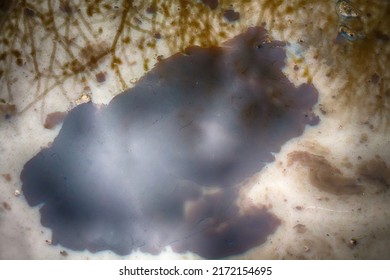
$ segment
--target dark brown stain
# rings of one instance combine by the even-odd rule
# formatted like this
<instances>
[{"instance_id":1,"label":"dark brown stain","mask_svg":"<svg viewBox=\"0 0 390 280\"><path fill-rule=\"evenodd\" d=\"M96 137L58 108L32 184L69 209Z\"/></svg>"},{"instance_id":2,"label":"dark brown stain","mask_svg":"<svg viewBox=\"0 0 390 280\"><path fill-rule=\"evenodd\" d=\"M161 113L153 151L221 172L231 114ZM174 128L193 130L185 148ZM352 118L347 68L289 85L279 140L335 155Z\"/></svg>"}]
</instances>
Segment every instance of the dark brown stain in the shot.
<instances>
[{"instance_id":1,"label":"dark brown stain","mask_svg":"<svg viewBox=\"0 0 390 280\"><path fill-rule=\"evenodd\" d=\"M52 129L54 128L61 123L62 123L65 118L67 114L67 112L54 112L47 115L45 120L44 127L47 129Z\"/></svg>"},{"instance_id":2,"label":"dark brown stain","mask_svg":"<svg viewBox=\"0 0 390 280\"><path fill-rule=\"evenodd\" d=\"M95 75L97 82L102 83L106 81L106 73L104 72L100 72Z\"/></svg>"},{"instance_id":3,"label":"dark brown stain","mask_svg":"<svg viewBox=\"0 0 390 280\"><path fill-rule=\"evenodd\" d=\"M344 176L342 172L337 168L331 165L325 157L317 155L312 154L308 152L302 151L293 151L288 156L288 165L290 166L294 163L298 163L305 167L309 170L309 177L310 183L321 191L337 195L358 195L362 194L364 190L362 186L356 183L354 179Z\"/></svg>"},{"instance_id":4,"label":"dark brown stain","mask_svg":"<svg viewBox=\"0 0 390 280\"><path fill-rule=\"evenodd\" d=\"M11 175L8 173L6 174L2 174L2 177L8 182L10 182L12 179Z\"/></svg>"},{"instance_id":5,"label":"dark brown stain","mask_svg":"<svg viewBox=\"0 0 390 280\"><path fill-rule=\"evenodd\" d=\"M306 125L319 123L310 121L305 115L317 103L318 94L314 87L306 84L296 88L282 72L286 57L283 42L268 41L265 29L259 27L250 29L219 47L202 48L194 47L161 61L131 89L115 97L107 106L101 107L88 103L77 106L67 116L59 134L50 147L42 150L24 166L21 176L23 193L30 206L43 205L40 210L42 224L52 230L52 242L69 248L94 252L109 249L124 256L135 250L157 254L166 246L170 245L176 253L193 252L204 258L215 259L240 254L263 243L278 227L281 221L264 206L253 206L241 212L236 202L242 183L275 159L274 155L286 141L303 133Z\"/></svg>"},{"instance_id":6,"label":"dark brown stain","mask_svg":"<svg viewBox=\"0 0 390 280\"><path fill-rule=\"evenodd\" d=\"M371 82L374 84L378 84L380 80L380 76L376 73L374 73L371 77Z\"/></svg>"},{"instance_id":7,"label":"dark brown stain","mask_svg":"<svg viewBox=\"0 0 390 280\"><path fill-rule=\"evenodd\" d=\"M2 205L4 209L10 211L12 209L10 205L6 202L3 202Z\"/></svg>"},{"instance_id":8,"label":"dark brown stain","mask_svg":"<svg viewBox=\"0 0 390 280\"><path fill-rule=\"evenodd\" d=\"M240 13L233 10L226 10L225 12L224 10L223 17L230 22L232 22L236 21L240 19Z\"/></svg>"},{"instance_id":9,"label":"dark brown stain","mask_svg":"<svg viewBox=\"0 0 390 280\"><path fill-rule=\"evenodd\" d=\"M359 165L357 173L359 177L377 185L380 187L380 191L387 191L390 186L390 167L379 157L363 162Z\"/></svg>"},{"instance_id":10,"label":"dark brown stain","mask_svg":"<svg viewBox=\"0 0 390 280\"><path fill-rule=\"evenodd\" d=\"M146 10L147 13L150 14L155 14L157 11L156 5L153 5L149 6Z\"/></svg>"}]
</instances>

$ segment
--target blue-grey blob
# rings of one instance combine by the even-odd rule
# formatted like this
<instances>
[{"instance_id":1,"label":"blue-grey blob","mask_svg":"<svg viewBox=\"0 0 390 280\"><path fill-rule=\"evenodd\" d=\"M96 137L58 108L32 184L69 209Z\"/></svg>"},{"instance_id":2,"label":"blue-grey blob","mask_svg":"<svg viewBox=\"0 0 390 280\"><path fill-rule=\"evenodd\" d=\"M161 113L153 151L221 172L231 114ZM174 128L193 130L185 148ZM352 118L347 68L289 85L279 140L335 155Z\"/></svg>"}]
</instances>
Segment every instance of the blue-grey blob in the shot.
<instances>
[{"instance_id":1,"label":"blue-grey blob","mask_svg":"<svg viewBox=\"0 0 390 280\"><path fill-rule=\"evenodd\" d=\"M287 79L281 70L285 60L284 42L267 41L267 33L262 27L252 28L221 46L208 48L192 47L161 62L141 79L136 86L115 97L108 105L103 107L88 103L74 108L68 115L59 134L50 147L44 149L26 163L21 175L24 195L30 206L40 205L41 223L52 230L52 242L76 250L88 250L92 252L111 250L123 256L137 250L158 254L169 244L176 252L193 252L205 258L221 258L239 254L262 244L278 227L281 220L260 204L240 212L236 200L242 183L275 159L274 156L285 142L302 134L306 125L315 125L320 120L310 111L319 98L314 86L305 84L297 88Z\"/></svg>"}]
</instances>

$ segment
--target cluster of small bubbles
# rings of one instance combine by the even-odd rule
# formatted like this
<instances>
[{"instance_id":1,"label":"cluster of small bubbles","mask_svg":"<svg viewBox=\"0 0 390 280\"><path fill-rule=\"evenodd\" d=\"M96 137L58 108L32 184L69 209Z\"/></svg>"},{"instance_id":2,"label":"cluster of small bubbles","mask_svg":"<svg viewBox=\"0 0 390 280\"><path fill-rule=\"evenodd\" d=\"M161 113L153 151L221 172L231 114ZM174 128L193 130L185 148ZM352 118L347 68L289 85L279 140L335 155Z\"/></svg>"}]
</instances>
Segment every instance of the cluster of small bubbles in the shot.
<instances>
[{"instance_id":1,"label":"cluster of small bubbles","mask_svg":"<svg viewBox=\"0 0 390 280\"><path fill-rule=\"evenodd\" d=\"M347 40L353 42L359 39L364 39L365 36L363 30L363 23L360 16L361 12L355 7L353 5L350 1L346 0L338 0L336 3L336 10L339 17L338 35Z\"/></svg>"}]
</instances>

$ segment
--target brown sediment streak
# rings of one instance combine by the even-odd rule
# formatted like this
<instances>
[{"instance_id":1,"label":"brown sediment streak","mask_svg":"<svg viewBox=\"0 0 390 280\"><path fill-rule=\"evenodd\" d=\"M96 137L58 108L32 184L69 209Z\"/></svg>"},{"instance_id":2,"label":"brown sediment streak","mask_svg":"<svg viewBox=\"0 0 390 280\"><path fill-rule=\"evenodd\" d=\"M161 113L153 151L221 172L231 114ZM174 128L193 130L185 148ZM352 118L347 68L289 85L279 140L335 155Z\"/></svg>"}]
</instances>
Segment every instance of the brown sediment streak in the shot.
<instances>
[{"instance_id":1,"label":"brown sediment streak","mask_svg":"<svg viewBox=\"0 0 390 280\"><path fill-rule=\"evenodd\" d=\"M380 186L380 190L385 191L389 189L390 185L390 167L384 162L382 158L378 157L364 162L360 164L357 173L361 178Z\"/></svg>"},{"instance_id":2,"label":"brown sediment streak","mask_svg":"<svg viewBox=\"0 0 390 280\"><path fill-rule=\"evenodd\" d=\"M106 107L98 107L89 102L78 106L69 113L58 136L50 147L41 151L25 165L21 177L24 195L31 206L41 205L41 223L53 231L53 244L60 244L71 249L96 251L111 250L123 256L137 250L158 255L167 245L180 254L189 251L206 258L220 258L240 254L265 242L268 236L276 231L281 221L264 206L252 206L242 212L236 204L240 184L274 160L274 156L285 142L302 134L306 125L315 125L319 118L309 113L316 102L319 95L313 86L305 84L296 88L282 72L285 59L284 43L267 40L267 32L262 28L252 28L219 47L192 47L161 61L131 89L117 96Z\"/></svg>"},{"instance_id":3,"label":"brown sediment streak","mask_svg":"<svg viewBox=\"0 0 390 280\"><path fill-rule=\"evenodd\" d=\"M67 114L67 112L55 112L48 114L45 121L44 126L47 129L52 129L58 125L58 124L62 123L65 118Z\"/></svg>"},{"instance_id":4,"label":"brown sediment streak","mask_svg":"<svg viewBox=\"0 0 390 280\"><path fill-rule=\"evenodd\" d=\"M317 155L312 154L308 152L302 151L293 151L288 156L288 164L289 166L295 163L298 163L303 166L307 168L309 172L309 177L310 183L321 191L337 195L358 195L363 193L363 187L356 183L355 179L346 176L337 168L331 165L329 161L325 157Z\"/></svg>"}]
</instances>

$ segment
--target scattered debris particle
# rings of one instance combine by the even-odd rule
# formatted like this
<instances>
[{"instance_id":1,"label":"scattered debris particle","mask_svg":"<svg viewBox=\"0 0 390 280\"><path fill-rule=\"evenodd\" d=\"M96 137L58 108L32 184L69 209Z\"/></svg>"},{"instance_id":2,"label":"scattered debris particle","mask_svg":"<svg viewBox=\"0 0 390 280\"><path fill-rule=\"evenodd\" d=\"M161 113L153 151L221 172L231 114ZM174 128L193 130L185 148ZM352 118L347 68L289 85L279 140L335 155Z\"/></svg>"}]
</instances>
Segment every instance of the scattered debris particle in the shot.
<instances>
[{"instance_id":1,"label":"scattered debris particle","mask_svg":"<svg viewBox=\"0 0 390 280\"><path fill-rule=\"evenodd\" d=\"M236 21L240 19L240 13L233 10L227 10L223 13L223 17L230 22L232 22Z\"/></svg>"},{"instance_id":2,"label":"scattered debris particle","mask_svg":"<svg viewBox=\"0 0 390 280\"><path fill-rule=\"evenodd\" d=\"M21 193L19 190L15 190L14 193L15 196L18 197L22 194Z\"/></svg>"},{"instance_id":3,"label":"scattered debris particle","mask_svg":"<svg viewBox=\"0 0 390 280\"><path fill-rule=\"evenodd\" d=\"M67 114L67 112L55 112L48 114L45 121L44 126L47 129L52 129L58 125L58 124L62 123L65 118Z\"/></svg>"},{"instance_id":4,"label":"scattered debris particle","mask_svg":"<svg viewBox=\"0 0 390 280\"><path fill-rule=\"evenodd\" d=\"M48 245L52 245L52 240L51 239L47 239L46 241L45 239L46 244Z\"/></svg>"},{"instance_id":5,"label":"scattered debris particle","mask_svg":"<svg viewBox=\"0 0 390 280\"><path fill-rule=\"evenodd\" d=\"M60 253L61 256L65 257L69 256L68 255L67 251L63 250L61 250Z\"/></svg>"},{"instance_id":6,"label":"scattered debris particle","mask_svg":"<svg viewBox=\"0 0 390 280\"><path fill-rule=\"evenodd\" d=\"M162 55L160 55L156 57L157 61L160 62L164 59L164 56Z\"/></svg>"},{"instance_id":7,"label":"scattered debris particle","mask_svg":"<svg viewBox=\"0 0 390 280\"><path fill-rule=\"evenodd\" d=\"M294 229L298 232L296 233L302 234L306 232L307 230L306 226L302 224L298 224L294 226Z\"/></svg>"},{"instance_id":8,"label":"scattered debris particle","mask_svg":"<svg viewBox=\"0 0 390 280\"><path fill-rule=\"evenodd\" d=\"M307 252L311 251L310 250L310 248L309 247L305 245L304 247L304 251Z\"/></svg>"},{"instance_id":9,"label":"scattered debris particle","mask_svg":"<svg viewBox=\"0 0 390 280\"><path fill-rule=\"evenodd\" d=\"M84 103L87 103L91 101L91 96L88 94L83 94L76 100L75 104L76 102L76 105L80 105Z\"/></svg>"},{"instance_id":10,"label":"scattered debris particle","mask_svg":"<svg viewBox=\"0 0 390 280\"><path fill-rule=\"evenodd\" d=\"M351 238L349 241L349 245L350 247L354 247L359 244L358 243L358 242L355 238Z\"/></svg>"},{"instance_id":11,"label":"scattered debris particle","mask_svg":"<svg viewBox=\"0 0 390 280\"><path fill-rule=\"evenodd\" d=\"M303 210L303 207L301 206L296 206L295 209L299 211Z\"/></svg>"},{"instance_id":12,"label":"scattered debris particle","mask_svg":"<svg viewBox=\"0 0 390 280\"><path fill-rule=\"evenodd\" d=\"M100 72L95 75L96 77L97 82L102 83L106 81L106 73L104 72Z\"/></svg>"},{"instance_id":13,"label":"scattered debris particle","mask_svg":"<svg viewBox=\"0 0 390 280\"><path fill-rule=\"evenodd\" d=\"M146 9L146 12L149 14L154 14L158 11L157 10L155 5L152 5L150 6Z\"/></svg>"},{"instance_id":14,"label":"scattered debris particle","mask_svg":"<svg viewBox=\"0 0 390 280\"><path fill-rule=\"evenodd\" d=\"M360 13L358 9L353 6L350 2L351 1L339 0L336 4L336 9L339 16L346 19L356 18L359 17Z\"/></svg>"}]
</instances>

